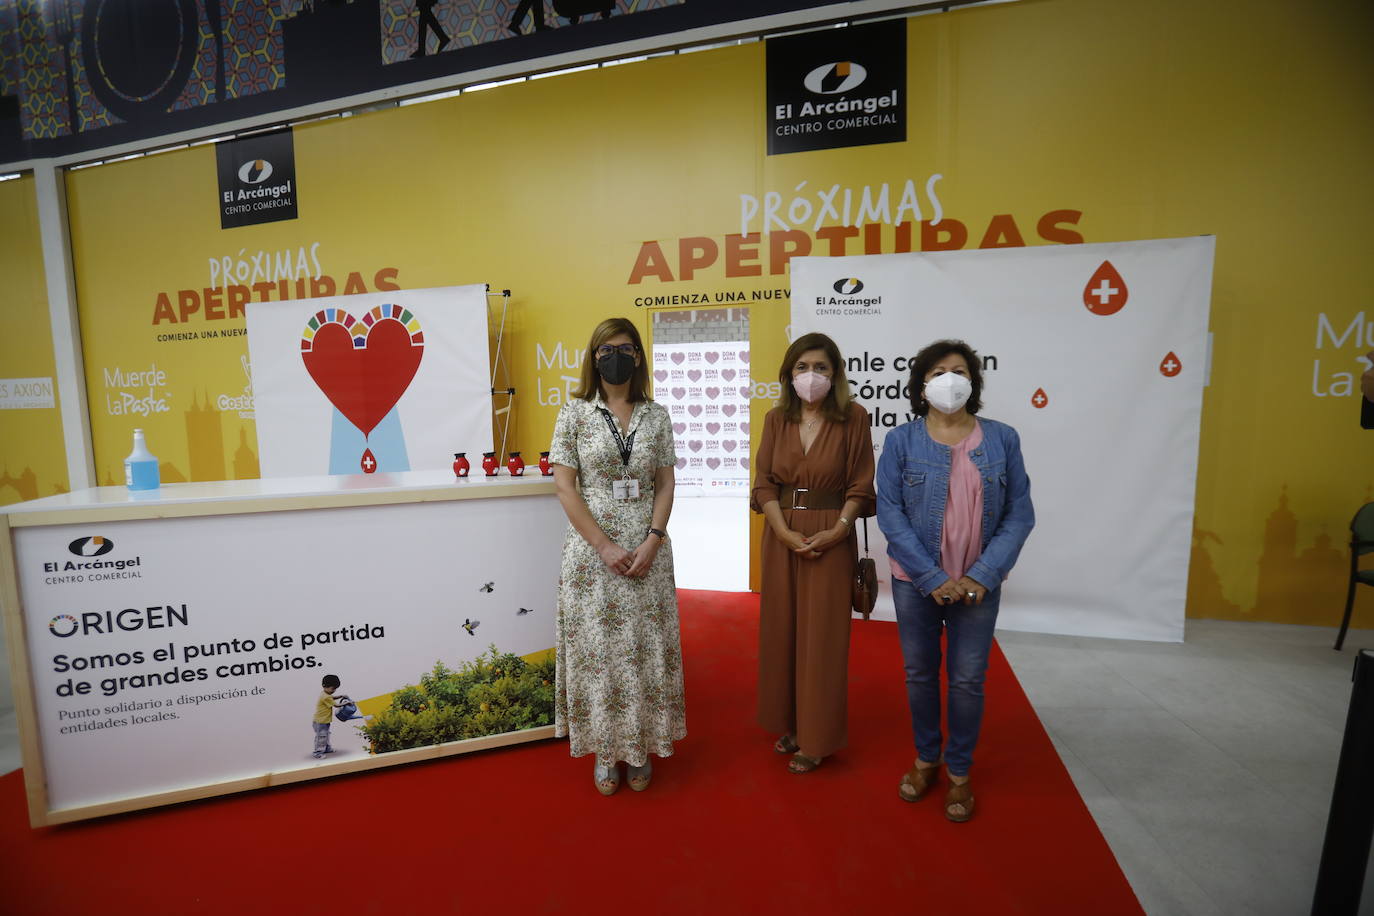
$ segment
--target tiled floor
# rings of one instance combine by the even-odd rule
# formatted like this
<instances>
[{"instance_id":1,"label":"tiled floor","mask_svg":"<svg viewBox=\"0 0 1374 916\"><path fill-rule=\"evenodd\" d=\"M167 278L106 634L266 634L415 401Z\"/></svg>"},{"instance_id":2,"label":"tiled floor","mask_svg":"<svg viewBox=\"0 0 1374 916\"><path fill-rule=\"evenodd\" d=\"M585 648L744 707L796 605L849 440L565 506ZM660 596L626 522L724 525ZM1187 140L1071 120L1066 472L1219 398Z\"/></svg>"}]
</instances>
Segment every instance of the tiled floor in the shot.
<instances>
[{"instance_id":1,"label":"tiled floor","mask_svg":"<svg viewBox=\"0 0 1374 916\"><path fill-rule=\"evenodd\" d=\"M1184 644L1160 644L999 632L1001 646L1148 914L1234 914L1287 916L1309 913L1350 695L1354 653L1374 644L1374 631L1352 631L1343 652L1333 652L1334 628L1189 620ZM1366 895L1362 912L1374 912L1374 897Z\"/></svg>"},{"instance_id":2,"label":"tiled floor","mask_svg":"<svg viewBox=\"0 0 1374 916\"><path fill-rule=\"evenodd\" d=\"M1189 620L1185 644L1162 644L1001 632L999 642L1149 916L1216 914L1292 916L1309 912L1349 699L1354 653L1374 646L1374 631L1352 631L1342 653L1331 651L1335 629ZM13 710L0 710L0 773L19 767L18 734ZM1371 867L1361 912L1374 913L1374 871Z\"/></svg>"}]
</instances>

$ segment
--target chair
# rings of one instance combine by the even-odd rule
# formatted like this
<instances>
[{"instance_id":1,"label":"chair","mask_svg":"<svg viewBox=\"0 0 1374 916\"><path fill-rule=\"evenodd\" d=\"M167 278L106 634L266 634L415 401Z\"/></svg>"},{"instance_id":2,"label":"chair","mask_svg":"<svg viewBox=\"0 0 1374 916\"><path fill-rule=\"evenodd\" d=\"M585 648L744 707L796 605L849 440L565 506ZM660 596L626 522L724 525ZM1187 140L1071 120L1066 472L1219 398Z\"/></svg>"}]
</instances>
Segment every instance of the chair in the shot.
<instances>
[{"instance_id":1,"label":"chair","mask_svg":"<svg viewBox=\"0 0 1374 916\"><path fill-rule=\"evenodd\" d=\"M1357 584L1374 585L1374 569L1359 569L1359 557L1367 553L1374 552L1374 501L1361 506L1351 521L1351 565L1347 601L1339 632L1334 647L1337 651L1341 650L1351 617Z\"/></svg>"}]
</instances>

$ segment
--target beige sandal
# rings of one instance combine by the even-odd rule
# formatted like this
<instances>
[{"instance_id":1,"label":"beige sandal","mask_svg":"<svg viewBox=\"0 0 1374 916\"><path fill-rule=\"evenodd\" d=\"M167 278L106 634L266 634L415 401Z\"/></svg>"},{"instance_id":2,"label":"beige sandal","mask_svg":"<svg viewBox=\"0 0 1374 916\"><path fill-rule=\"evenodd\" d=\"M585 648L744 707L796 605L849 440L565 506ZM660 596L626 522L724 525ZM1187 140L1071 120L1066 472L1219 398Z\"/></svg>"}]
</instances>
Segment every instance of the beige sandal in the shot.
<instances>
[{"instance_id":1,"label":"beige sandal","mask_svg":"<svg viewBox=\"0 0 1374 916\"><path fill-rule=\"evenodd\" d=\"M789 762L788 767L789 772L799 775L808 773L819 767L822 763L824 758L812 758L799 751L794 754Z\"/></svg>"},{"instance_id":2,"label":"beige sandal","mask_svg":"<svg viewBox=\"0 0 1374 916\"><path fill-rule=\"evenodd\" d=\"M617 765L605 766L596 763L594 770L594 779L597 790L604 796L610 796L616 793L620 784L620 773Z\"/></svg>"},{"instance_id":3,"label":"beige sandal","mask_svg":"<svg viewBox=\"0 0 1374 916\"><path fill-rule=\"evenodd\" d=\"M904 774L899 784L899 796L903 801L914 802L920 800L936 780L937 772L937 766L921 767L915 763L910 770Z\"/></svg>"},{"instance_id":4,"label":"beige sandal","mask_svg":"<svg viewBox=\"0 0 1374 916\"><path fill-rule=\"evenodd\" d=\"M793 735L788 734L778 738L773 747L775 751L780 754L796 754L800 749Z\"/></svg>"},{"instance_id":5,"label":"beige sandal","mask_svg":"<svg viewBox=\"0 0 1374 916\"><path fill-rule=\"evenodd\" d=\"M970 783L956 784L952 782L945 798L945 813L948 820L957 823L967 822L973 816L975 802ZM950 809L956 805L964 809L962 814L956 813Z\"/></svg>"},{"instance_id":6,"label":"beige sandal","mask_svg":"<svg viewBox=\"0 0 1374 916\"><path fill-rule=\"evenodd\" d=\"M627 766L627 774L629 786L633 791L641 792L649 787L652 776L652 761L647 761L643 767Z\"/></svg>"}]
</instances>

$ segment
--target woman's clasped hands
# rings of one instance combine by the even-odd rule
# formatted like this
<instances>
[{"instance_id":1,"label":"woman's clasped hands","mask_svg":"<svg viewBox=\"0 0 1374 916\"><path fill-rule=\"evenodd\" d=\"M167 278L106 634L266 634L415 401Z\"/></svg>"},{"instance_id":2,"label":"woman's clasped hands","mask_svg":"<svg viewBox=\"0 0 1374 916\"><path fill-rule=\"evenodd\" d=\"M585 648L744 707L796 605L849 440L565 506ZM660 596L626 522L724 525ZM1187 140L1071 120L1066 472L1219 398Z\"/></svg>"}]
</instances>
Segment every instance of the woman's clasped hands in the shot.
<instances>
[{"instance_id":1,"label":"woman's clasped hands","mask_svg":"<svg viewBox=\"0 0 1374 916\"><path fill-rule=\"evenodd\" d=\"M962 603L966 605L980 605L987 592L986 588L975 580L967 576L963 576L957 580L951 579L946 580L943 584L930 592L930 596L937 604L946 605L951 605L955 603Z\"/></svg>"},{"instance_id":2,"label":"woman's clasped hands","mask_svg":"<svg viewBox=\"0 0 1374 916\"><path fill-rule=\"evenodd\" d=\"M819 559L826 550L846 539L848 530L838 523L835 527L810 535L803 535L796 531L788 529L778 534L779 539L793 552L807 559Z\"/></svg>"},{"instance_id":3,"label":"woman's clasped hands","mask_svg":"<svg viewBox=\"0 0 1374 916\"><path fill-rule=\"evenodd\" d=\"M642 577L647 574L658 552L661 542L657 536L650 535L631 552L609 540L598 549L598 553L606 567L616 574L634 578Z\"/></svg>"}]
</instances>

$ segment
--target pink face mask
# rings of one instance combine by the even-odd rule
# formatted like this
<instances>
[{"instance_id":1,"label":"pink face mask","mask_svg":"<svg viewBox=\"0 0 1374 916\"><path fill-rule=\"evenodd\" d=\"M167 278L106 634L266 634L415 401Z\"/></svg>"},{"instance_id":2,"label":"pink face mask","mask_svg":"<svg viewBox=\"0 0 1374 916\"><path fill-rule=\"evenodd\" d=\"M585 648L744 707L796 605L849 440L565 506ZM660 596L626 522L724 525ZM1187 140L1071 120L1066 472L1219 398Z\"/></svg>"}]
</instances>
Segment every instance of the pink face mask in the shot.
<instances>
[{"instance_id":1,"label":"pink face mask","mask_svg":"<svg viewBox=\"0 0 1374 916\"><path fill-rule=\"evenodd\" d=\"M831 388L831 378L812 371L807 371L794 376L792 383L794 389L799 397L807 403L816 403L825 397Z\"/></svg>"}]
</instances>

